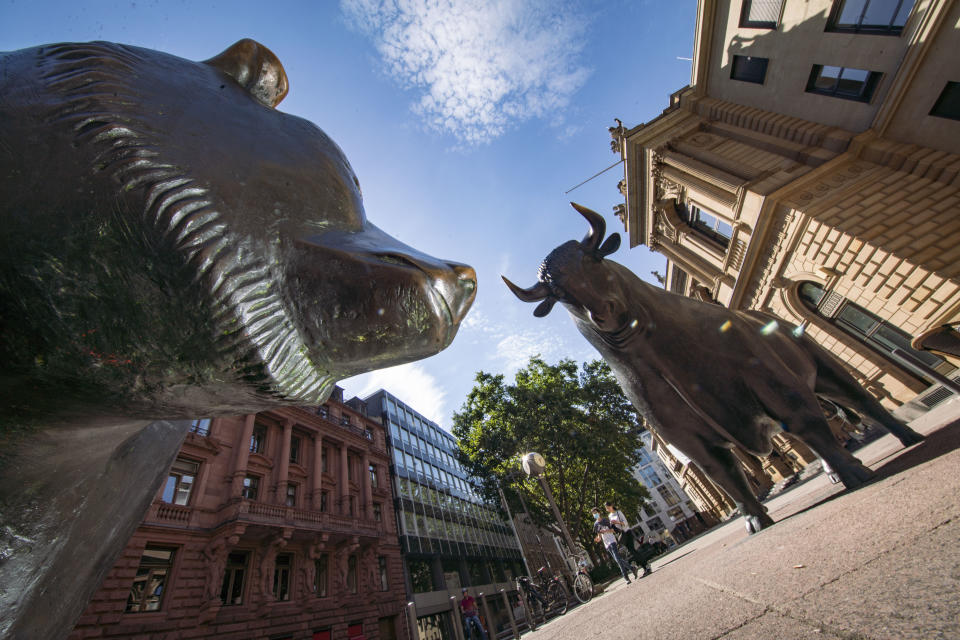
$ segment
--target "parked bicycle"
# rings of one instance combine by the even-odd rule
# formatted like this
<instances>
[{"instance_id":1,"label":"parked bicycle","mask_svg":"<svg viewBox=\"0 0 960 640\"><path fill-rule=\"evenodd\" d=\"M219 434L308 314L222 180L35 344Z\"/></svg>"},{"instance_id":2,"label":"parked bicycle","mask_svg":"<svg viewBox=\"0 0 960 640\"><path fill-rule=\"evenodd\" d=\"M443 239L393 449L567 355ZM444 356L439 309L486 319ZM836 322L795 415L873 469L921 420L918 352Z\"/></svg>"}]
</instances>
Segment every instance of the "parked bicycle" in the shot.
<instances>
[{"instance_id":1,"label":"parked bicycle","mask_svg":"<svg viewBox=\"0 0 960 640\"><path fill-rule=\"evenodd\" d=\"M577 563L578 569L573 584L573 589L574 595L580 603L586 604L592 597L594 593L594 587L593 582L587 571L588 564L585 559L580 559Z\"/></svg>"},{"instance_id":2,"label":"parked bicycle","mask_svg":"<svg viewBox=\"0 0 960 640\"><path fill-rule=\"evenodd\" d=\"M538 572L538 582L528 576L519 576L516 580L517 588L522 594L526 603L528 620L531 630L534 630L539 622L545 622L548 616L563 615L568 610L568 602L567 593L560 578L556 576L548 577L546 568L541 568Z\"/></svg>"}]
</instances>

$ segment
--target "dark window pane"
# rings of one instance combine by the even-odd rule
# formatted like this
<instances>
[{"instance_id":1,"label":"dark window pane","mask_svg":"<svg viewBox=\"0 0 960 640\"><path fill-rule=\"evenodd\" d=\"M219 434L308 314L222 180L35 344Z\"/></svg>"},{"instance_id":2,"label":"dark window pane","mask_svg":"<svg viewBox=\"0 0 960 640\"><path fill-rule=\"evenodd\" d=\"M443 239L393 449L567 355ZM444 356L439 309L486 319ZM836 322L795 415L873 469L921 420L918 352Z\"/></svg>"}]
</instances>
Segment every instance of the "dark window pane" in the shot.
<instances>
[{"instance_id":1,"label":"dark window pane","mask_svg":"<svg viewBox=\"0 0 960 640\"><path fill-rule=\"evenodd\" d=\"M764 80L768 59L764 58L734 55L733 59L731 77L733 79L762 84Z\"/></svg>"},{"instance_id":2,"label":"dark window pane","mask_svg":"<svg viewBox=\"0 0 960 640\"><path fill-rule=\"evenodd\" d=\"M932 109L929 115L960 120L960 82L947 82L947 83L937 100Z\"/></svg>"},{"instance_id":3,"label":"dark window pane","mask_svg":"<svg viewBox=\"0 0 960 640\"><path fill-rule=\"evenodd\" d=\"M846 304L837 316L837 320L842 322L852 329L864 335L868 335L877 326L877 321L873 316L856 305Z\"/></svg>"},{"instance_id":4,"label":"dark window pane","mask_svg":"<svg viewBox=\"0 0 960 640\"><path fill-rule=\"evenodd\" d=\"M854 27L860 23L860 18L865 8L866 0L843 0L841 8L837 22L837 26L846 27Z\"/></svg>"},{"instance_id":5,"label":"dark window pane","mask_svg":"<svg viewBox=\"0 0 960 640\"><path fill-rule=\"evenodd\" d=\"M868 3L861 25L889 26L892 22L897 12L899 0L872 0Z\"/></svg>"},{"instance_id":6,"label":"dark window pane","mask_svg":"<svg viewBox=\"0 0 960 640\"><path fill-rule=\"evenodd\" d=\"M901 4L900 8L893 21L893 26L902 28L905 24L912 10L914 4L914 0L903 0Z\"/></svg>"},{"instance_id":7,"label":"dark window pane","mask_svg":"<svg viewBox=\"0 0 960 640\"><path fill-rule=\"evenodd\" d=\"M822 65L816 79L814 85L818 90L827 91L832 91L836 88L842 69L841 67L826 65Z\"/></svg>"},{"instance_id":8,"label":"dark window pane","mask_svg":"<svg viewBox=\"0 0 960 640\"><path fill-rule=\"evenodd\" d=\"M863 94L868 77L870 72L860 69L844 68L837 84L837 94L859 97Z\"/></svg>"}]
</instances>

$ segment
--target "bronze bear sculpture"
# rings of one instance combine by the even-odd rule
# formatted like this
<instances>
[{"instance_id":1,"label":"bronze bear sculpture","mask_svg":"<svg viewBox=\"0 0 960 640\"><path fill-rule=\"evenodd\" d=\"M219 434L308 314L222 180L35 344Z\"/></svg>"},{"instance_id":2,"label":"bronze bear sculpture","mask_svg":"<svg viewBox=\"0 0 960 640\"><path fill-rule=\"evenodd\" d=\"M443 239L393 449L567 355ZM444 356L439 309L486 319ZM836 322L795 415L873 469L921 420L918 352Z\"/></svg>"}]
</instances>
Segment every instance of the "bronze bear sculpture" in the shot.
<instances>
[{"instance_id":1,"label":"bronze bear sculpture","mask_svg":"<svg viewBox=\"0 0 960 640\"><path fill-rule=\"evenodd\" d=\"M340 378L429 356L449 345L475 296L476 278L471 267L432 258L398 242L366 220L358 179L338 146L312 123L274 109L288 91L287 77L276 55L252 40L242 40L212 59L198 63L159 52L112 43L56 44L0 54L0 310L0 400L0 636L54 638L66 635L156 493L193 418L254 412L277 404L316 405L325 401Z\"/></svg>"},{"instance_id":2,"label":"bronze bear sculpture","mask_svg":"<svg viewBox=\"0 0 960 640\"><path fill-rule=\"evenodd\" d=\"M809 337L774 316L757 311L736 311L656 289L619 264L605 258L620 246L619 233L604 239L605 221L595 212L573 203L573 207L590 222L590 231L582 241L570 241L554 249L540 266L537 285L524 289L503 278L513 293L524 302L540 302L533 315L544 317L558 301L567 308L581 334L596 348L611 367L627 397L656 432L694 461L736 502L751 534L774 523L751 490L731 449L734 444L758 456L771 453L771 435L783 430L800 438L833 469L847 488L855 488L870 478L873 473L836 441L825 419L817 397L828 400L886 428L908 447L923 437L893 417L847 373L840 363Z\"/></svg>"}]
</instances>

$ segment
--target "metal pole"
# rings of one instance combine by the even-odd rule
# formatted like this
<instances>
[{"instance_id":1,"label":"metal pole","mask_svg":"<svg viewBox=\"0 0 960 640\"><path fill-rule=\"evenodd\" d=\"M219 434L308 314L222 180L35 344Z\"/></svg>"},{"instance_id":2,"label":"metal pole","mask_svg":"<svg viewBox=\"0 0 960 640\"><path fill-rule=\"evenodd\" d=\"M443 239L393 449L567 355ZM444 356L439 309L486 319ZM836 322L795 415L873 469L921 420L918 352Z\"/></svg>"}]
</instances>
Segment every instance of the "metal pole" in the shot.
<instances>
[{"instance_id":1,"label":"metal pole","mask_svg":"<svg viewBox=\"0 0 960 640\"><path fill-rule=\"evenodd\" d=\"M495 483L503 505L507 513L510 524L519 547L522 559L528 575L530 575L530 567L523 549L523 546L518 534L509 506L499 482L495 477Z\"/></svg>"},{"instance_id":2,"label":"metal pole","mask_svg":"<svg viewBox=\"0 0 960 640\"><path fill-rule=\"evenodd\" d=\"M543 475L539 475L538 478L557 521L561 529L568 547L568 553L573 554L577 551L572 538L569 532L558 508L555 502L550 488Z\"/></svg>"}]
</instances>

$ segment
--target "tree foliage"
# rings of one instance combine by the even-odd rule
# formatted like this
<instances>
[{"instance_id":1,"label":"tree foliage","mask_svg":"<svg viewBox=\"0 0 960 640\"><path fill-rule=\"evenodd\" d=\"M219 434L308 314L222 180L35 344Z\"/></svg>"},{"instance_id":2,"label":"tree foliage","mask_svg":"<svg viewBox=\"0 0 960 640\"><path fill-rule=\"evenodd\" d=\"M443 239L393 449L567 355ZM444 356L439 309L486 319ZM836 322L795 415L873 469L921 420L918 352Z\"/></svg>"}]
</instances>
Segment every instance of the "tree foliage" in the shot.
<instances>
[{"instance_id":1,"label":"tree foliage","mask_svg":"<svg viewBox=\"0 0 960 640\"><path fill-rule=\"evenodd\" d=\"M547 461L545 477L572 536L588 549L593 542L591 508L611 499L627 514L636 514L648 493L630 474L641 442L638 416L620 388L606 363L600 360L584 364L580 369L573 360L562 360L554 366L535 356L517 373L513 384L505 384L504 376L477 372L474 387L453 419L453 432L459 441L461 461L483 484L483 490L489 499L498 499L496 481L501 484L515 513L525 505L534 522L560 534L539 482L525 476L520 467L520 456L531 451L540 453Z\"/></svg>"}]
</instances>

